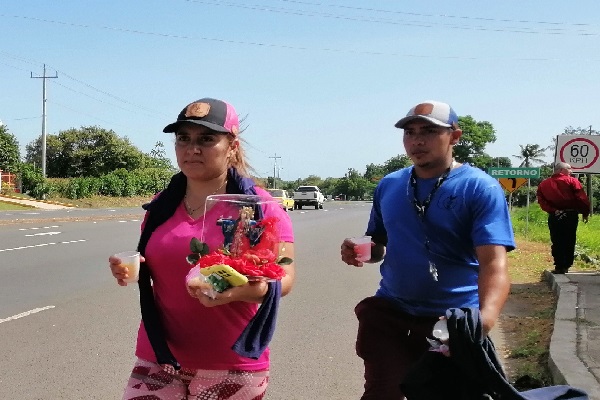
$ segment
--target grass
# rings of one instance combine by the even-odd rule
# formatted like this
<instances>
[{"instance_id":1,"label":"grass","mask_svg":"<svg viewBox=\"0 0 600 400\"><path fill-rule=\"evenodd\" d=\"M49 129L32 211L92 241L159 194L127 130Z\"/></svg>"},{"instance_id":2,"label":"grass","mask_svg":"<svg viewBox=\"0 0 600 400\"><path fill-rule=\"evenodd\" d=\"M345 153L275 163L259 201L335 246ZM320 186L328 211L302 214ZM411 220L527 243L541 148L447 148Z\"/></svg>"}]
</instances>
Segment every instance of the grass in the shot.
<instances>
[{"instance_id":1,"label":"grass","mask_svg":"<svg viewBox=\"0 0 600 400\"><path fill-rule=\"evenodd\" d=\"M600 235L596 232L600 231L600 219L596 216L591 216L587 224L580 221L577 233L576 258L574 268L580 270L596 270L600 263ZM547 214L534 204L528 210L525 208L517 208L513 210L512 215L513 227L517 238L521 238L528 241L549 244L549 233L547 225Z\"/></svg>"},{"instance_id":2,"label":"grass","mask_svg":"<svg viewBox=\"0 0 600 400\"><path fill-rule=\"evenodd\" d=\"M29 210L32 208L30 207L8 202L0 201L0 211L10 211L25 210Z\"/></svg>"},{"instance_id":3,"label":"grass","mask_svg":"<svg viewBox=\"0 0 600 400\"><path fill-rule=\"evenodd\" d=\"M518 346L511 350L511 357L518 358L522 358L539 357L545 352L545 348L542 344L542 335L538 330L534 330L526 333L524 338L524 342Z\"/></svg>"},{"instance_id":4,"label":"grass","mask_svg":"<svg viewBox=\"0 0 600 400\"><path fill-rule=\"evenodd\" d=\"M527 241L521 238L517 238L517 249L509 254L509 270L512 284L510 294L500 319L500 327L504 335L505 347L504 345L503 362L509 379L518 390L524 390L551 385L552 379L548 367L549 347L553 328L556 299L550 287L541 278L543 271L552 268L552 263L547 244Z\"/></svg>"}]
</instances>

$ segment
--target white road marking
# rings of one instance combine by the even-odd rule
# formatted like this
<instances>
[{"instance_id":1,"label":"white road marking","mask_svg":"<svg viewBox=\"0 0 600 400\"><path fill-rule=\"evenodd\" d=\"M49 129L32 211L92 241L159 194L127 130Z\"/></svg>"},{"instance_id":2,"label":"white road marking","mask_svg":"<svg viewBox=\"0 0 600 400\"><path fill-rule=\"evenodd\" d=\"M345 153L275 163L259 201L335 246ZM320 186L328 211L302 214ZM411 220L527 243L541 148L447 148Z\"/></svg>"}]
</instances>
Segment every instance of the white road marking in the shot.
<instances>
[{"instance_id":1,"label":"white road marking","mask_svg":"<svg viewBox=\"0 0 600 400\"><path fill-rule=\"evenodd\" d=\"M29 315L37 313L46 310L51 309L56 307L54 306L47 306L39 308L38 308L18 314L4 319L0 319L0 323L8 322L9 321L14 320L25 317Z\"/></svg>"},{"instance_id":2,"label":"white road marking","mask_svg":"<svg viewBox=\"0 0 600 400\"><path fill-rule=\"evenodd\" d=\"M46 226L44 227L40 227L42 228L37 227L33 228L19 228L19 231L33 230L42 229L58 228L60 226Z\"/></svg>"},{"instance_id":3,"label":"white road marking","mask_svg":"<svg viewBox=\"0 0 600 400\"><path fill-rule=\"evenodd\" d=\"M31 248L42 247L46 246L60 244L56 243L52 242L53 243L47 243L34 245L17 247L16 248L0 249L0 252L11 251L26 249ZM61 244L66 244L83 242L87 241L85 239L81 239L79 240L65 241L59 243Z\"/></svg>"},{"instance_id":4,"label":"white road marking","mask_svg":"<svg viewBox=\"0 0 600 400\"><path fill-rule=\"evenodd\" d=\"M28 237L39 236L50 235L56 235L62 233L60 232L41 232L43 233L29 234L23 236Z\"/></svg>"}]
</instances>

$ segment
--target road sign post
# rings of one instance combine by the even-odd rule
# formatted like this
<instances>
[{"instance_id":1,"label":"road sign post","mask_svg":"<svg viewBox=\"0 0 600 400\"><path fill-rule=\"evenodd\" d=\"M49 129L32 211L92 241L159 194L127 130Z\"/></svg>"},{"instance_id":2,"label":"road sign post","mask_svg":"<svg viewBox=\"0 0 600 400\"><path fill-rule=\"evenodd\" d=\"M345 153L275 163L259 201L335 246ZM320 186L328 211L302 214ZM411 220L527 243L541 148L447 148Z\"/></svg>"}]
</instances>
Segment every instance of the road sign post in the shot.
<instances>
[{"instance_id":1,"label":"road sign post","mask_svg":"<svg viewBox=\"0 0 600 400\"><path fill-rule=\"evenodd\" d=\"M488 172L492 177L497 178L523 178L527 179L532 178L540 178L540 168L522 167L515 168L499 167L492 167L488 168Z\"/></svg>"},{"instance_id":2,"label":"road sign post","mask_svg":"<svg viewBox=\"0 0 600 400\"><path fill-rule=\"evenodd\" d=\"M557 135L557 150L555 158L555 163L560 162L564 162L570 164L574 172L579 173L600 173L600 135Z\"/></svg>"},{"instance_id":3,"label":"road sign post","mask_svg":"<svg viewBox=\"0 0 600 400\"><path fill-rule=\"evenodd\" d=\"M573 172L578 173L586 173L588 182L587 189L587 193L590 200L590 213L593 213L593 196L591 184L591 176L588 174L600 174L600 135L593 135L558 135L556 140L557 144L555 158L555 163L560 162L565 162L571 165Z\"/></svg>"},{"instance_id":4,"label":"road sign post","mask_svg":"<svg viewBox=\"0 0 600 400\"><path fill-rule=\"evenodd\" d=\"M526 178L498 178L498 180L501 185L504 189L510 193L511 193L518 189L526 183L527 183L528 179Z\"/></svg>"},{"instance_id":5,"label":"road sign post","mask_svg":"<svg viewBox=\"0 0 600 400\"><path fill-rule=\"evenodd\" d=\"M488 173L493 177L497 178L504 189L508 191L510 195L509 199L512 199L512 193L517 189L527 182L528 186L526 209L526 224L525 235L527 236L528 231L529 213L530 201L529 203L530 183L530 178L540 178L540 168L524 167L512 168L496 167L488 168ZM510 205L512 211L512 201Z\"/></svg>"}]
</instances>

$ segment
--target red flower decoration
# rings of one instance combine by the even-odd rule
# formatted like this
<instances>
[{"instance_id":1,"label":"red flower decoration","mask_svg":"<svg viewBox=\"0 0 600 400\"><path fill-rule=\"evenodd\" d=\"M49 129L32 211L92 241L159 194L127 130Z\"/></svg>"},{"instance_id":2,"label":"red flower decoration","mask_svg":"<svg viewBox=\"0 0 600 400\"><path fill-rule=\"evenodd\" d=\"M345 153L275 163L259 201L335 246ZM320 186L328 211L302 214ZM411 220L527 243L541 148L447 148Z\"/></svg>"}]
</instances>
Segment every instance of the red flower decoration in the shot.
<instances>
[{"instance_id":1,"label":"red flower decoration","mask_svg":"<svg viewBox=\"0 0 600 400\"><path fill-rule=\"evenodd\" d=\"M220 264L228 265L242 274L253 277L265 277L271 279L282 279L286 274L285 269L280 265L275 262L275 255L270 250L261 250L258 252L249 251L241 256L237 257L223 254L221 250L218 250L201 257L196 265L198 265L202 268Z\"/></svg>"},{"instance_id":2,"label":"red flower decoration","mask_svg":"<svg viewBox=\"0 0 600 400\"><path fill-rule=\"evenodd\" d=\"M286 275L285 269L277 262L278 255L273 251L279 248L279 238L276 225L278 219L274 217L268 217L256 223L256 226L261 228L260 240L252 247L247 237L241 237L240 246L237 250L239 255L232 255L229 251L222 248L200 256L195 265L197 265L203 268L215 265L222 264L228 265L240 273L249 277L264 277L278 280L282 278ZM292 261L288 259L288 263Z\"/></svg>"}]
</instances>

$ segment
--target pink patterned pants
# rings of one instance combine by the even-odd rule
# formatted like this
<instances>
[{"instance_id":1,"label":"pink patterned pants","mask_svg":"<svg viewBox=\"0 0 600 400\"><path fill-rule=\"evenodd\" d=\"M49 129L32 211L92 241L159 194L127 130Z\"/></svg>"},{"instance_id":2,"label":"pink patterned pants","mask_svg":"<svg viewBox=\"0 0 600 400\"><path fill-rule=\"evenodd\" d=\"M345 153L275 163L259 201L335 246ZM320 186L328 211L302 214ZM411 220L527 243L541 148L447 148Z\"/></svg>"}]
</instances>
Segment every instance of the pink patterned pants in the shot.
<instances>
[{"instance_id":1,"label":"pink patterned pants","mask_svg":"<svg viewBox=\"0 0 600 400\"><path fill-rule=\"evenodd\" d=\"M174 375L165 372L158 364L137 358L123 396L123 400L263 400L268 384L269 370L253 371L201 370L182 369Z\"/></svg>"}]
</instances>

